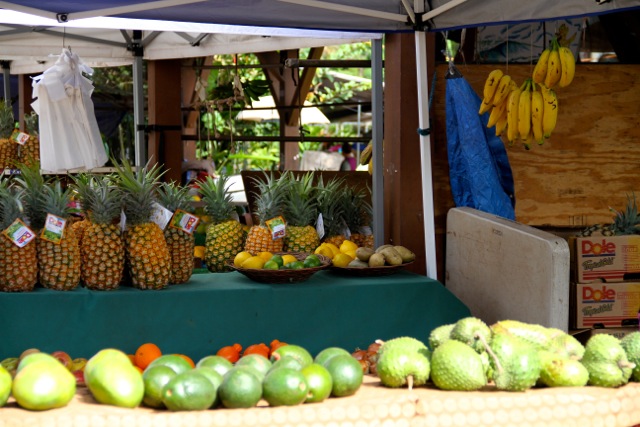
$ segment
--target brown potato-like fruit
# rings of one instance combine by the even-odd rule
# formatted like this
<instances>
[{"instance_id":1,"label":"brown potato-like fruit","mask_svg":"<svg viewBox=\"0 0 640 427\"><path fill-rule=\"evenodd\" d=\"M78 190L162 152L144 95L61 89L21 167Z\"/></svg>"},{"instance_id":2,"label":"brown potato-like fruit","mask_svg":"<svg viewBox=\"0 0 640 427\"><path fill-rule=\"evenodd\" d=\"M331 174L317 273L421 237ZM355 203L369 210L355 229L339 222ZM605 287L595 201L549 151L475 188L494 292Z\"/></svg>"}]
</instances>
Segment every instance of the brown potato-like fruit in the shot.
<instances>
[{"instance_id":1,"label":"brown potato-like fruit","mask_svg":"<svg viewBox=\"0 0 640 427\"><path fill-rule=\"evenodd\" d=\"M365 247L358 247L355 252L357 259L361 261L368 262L370 257L373 253L375 253L373 249Z\"/></svg>"},{"instance_id":2,"label":"brown potato-like fruit","mask_svg":"<svg viewBox=\"0 0 640 427\"><path fill-rule=\"evenodd\" d=\"M401 256L403 263L414 261L416 257L415 253L403 246L394 246L394 248L398 253Z\"/></svg>"},{"instance_id":3,"label":"brown potato-like fruit","mask_svg":"<svg viewBox=\"0 0 640 427\"><path fill-rule=\"evenodd\" d=\"M399 253L392 247L388 247L388 248L383 249L380 253L384 256L386 264L392 265L393 266L402 264L403 260Z\"/></svg>"},{"instance_id":4,"label":"brown potato-like fruit","mask_svg":"<svg viewBox=\"0 0 640 427\"><path fill-rule=\"evenodd\" d=\"M385 264L385 258L383 254L379 253L374 253L369 259L368 263L369 267L377 267L384 266Z\"/></svg>"}]
</instances>

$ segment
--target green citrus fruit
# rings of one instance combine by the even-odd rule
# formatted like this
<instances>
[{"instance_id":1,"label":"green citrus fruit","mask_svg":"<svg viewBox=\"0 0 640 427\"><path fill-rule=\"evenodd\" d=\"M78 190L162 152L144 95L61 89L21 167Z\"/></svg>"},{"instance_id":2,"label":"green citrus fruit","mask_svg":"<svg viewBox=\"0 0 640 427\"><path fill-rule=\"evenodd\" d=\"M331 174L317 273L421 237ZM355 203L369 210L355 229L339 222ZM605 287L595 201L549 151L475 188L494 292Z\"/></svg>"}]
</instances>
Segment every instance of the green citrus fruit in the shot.
<instances>
[{"instance_id":1,"label":"green citrus fruit","mask_svg":"<svg viewBox=\"0 0 640 427\"><path fill-rule=\"evenodd\" d=\"M284 265L284 268L289 269L300 269L304 268L304 265L303 261L294 261Z\"/></svg>"},{"instance_id":2,"label":"green citrus fruit","mask_svg":"<svg viewBox=\"0 0 640 427\"><path fill-rule=\"evenodd\" d=\"M225 373L233 367L233 363L232 363L227 359L221 356L217 355L210 355L204 357L197 362L196 368L203 367L208 367L212 368L217 371L220 375L224 376Z\"/></svg>"},{"instance_id":3,"label":"green citrus fruit","mask_svg":"<svg viewBox=\"0 0 640 427\"><path fill-rule=\"evenodd\" d=\"M273 260L269 260L265 262L263 266L263 269L274 270L278 270L280 266L274 261Z\"/></svg>"},{"instance_id":4,"label":"green citrus fruit","mask_svg":"<svg viewBox=\"0 0 640 427\"><path fill-rule=\"evenodd\" d=\"M319 258L315 255L313 254L309 254L305 259L303 264L305 268L309 268L318 267L322 265L322 263Z\"/></svg>"},{"instance_id":5,"label":"green citrus fruit","mask_svg":"<svg viewBox=\"0 0 640 427\"><path fill-rule=\"evenodd\" d=\"M272 364L270 360L264 356L260 354L249 354L242 357L236 362L235 366L248 366L254 369L259 376L259 379L262 380L269 370L271 368Z\"/></svg>"},{"instance_id":6,"label":"green citrus fruit","mask_svg":"<svg viewBox=\"0 0 640 427\"><path fill-rule=\"evenodd\" d=\"M331 375L333 383L331 395L337 397L349 396L355 394L360 387L363 381L363 371L359 362L352 355L337 355L329 360L325 366Z\"/></svg>"},{"instance_id":7,"label":"green citrus fruit","mask_svg":"<svg viewBox=\"0 0 640 427\"><path fill-rule=\"evenodd\" d=\"M8 370L1 366L0 367L0 407L4 406L7 402L11 392L12 381L12 377Z\"/></svg>"},{"instance_id":8,"label":"green citrus fruit","mask_svg":"<svg viewBox=\"0 0 640 427\"><path fill-rule=\"evenodd\" d=\"M169 367L164 365L158 365L147 369L143 373L144 392L143 403L147 406L153 408L164 408L163 397L162 392L164 387L171 379L177 375L175 371Z\"/></svg>"},{"instance_id":9,"label":"green citrus fruit","mask_svg":"<svg viewBox=\"0 0 640 427\"><path fill-rule=\"evenodd\" d=\"M272 363L270 370L277 369L281 367L284 367L300 371L303 367L303 365L299 358L294 357L290 356L285 356Z\"/></svg>"},{"instance_id":10,"label":"green citrus fruit","mask_svg":"<svg viewBox=\"0 0 640 427\"><path fill-rule=\"evenodd\" d=\"M327 362L332 358L338 355L351 355L346 349L338 347L327 347L319 352L314 359L315 363L322 365L326 367Z\"/></svg>"},{"instance_id":11,"label":"green citrus fruit","mask_svg":"<svg viewBox=\"0 0 640 427\"><path fill-rule=\"evenodd\" d=\"M183 358L175 354L165 354L153 360L145 369L149 369L151 367L160 365L167 366L174 370L178 375L186 371L193 369L190 363Z\"/></svg>"},{"instance_id":12,"label":"green citrus fruit","mask_svg":"<svg viewBox=\"0 0 640 427\"><path fill-rule=\"evenodd\" d=\"M269 404L269 406L292 406L300 404L306 400L308 392L308 387L305 377L301 371L283 367L270 371L265 377L263 383L263 397Z\"/></svg>"},{"instance_id":13,"label":"green citrus fruit","mask_svg":"<svg viewBox=\"0 0 640 427\"><path fill-rule=\"evenodd\" d=\"M209 409L213 404L216 397L216 391L212 383L207 376L198 370L193 369L178 374L169 381L165 386L162 393L163 398L163 402L168 409L172 411L179 411L202 410Z\"/></svg>"},{"instance_id":14,"label":"green citrus fruit","mask_svg":"<svg viewBox=\"0 0 640 427\"><path fill-rule=\"evenodd\" d=\"M302 369L301 373L303 374L306 380L309 390L305 403L311 403L322 402L330 396L332 390L333 382L331 375L325 367L316 363L314 363Z\"/></svg>"},{"instance_id":15,"label":"green citrus fruit","mask_svg":"<svg viewBox=\"0 0 640 427\"><path fill-rule=\"evenodd\" d=\"M269 259L272 261L273 261L278 264L279 267L282 267L284 264L283 257L280 255L274 255Z\"/></svg>"},{"instance_id":16,"label":"green citrus fruit","mask_svg":"<svg viewBox=\"0 0 640 427\"><path fill-rule=\"evenodd\" d=\"M262 383L256 374L252 372L252 368L245 366L235 367L226 373L218 390L219 397L223 406L227 408L250 408L256 406L262 396Z\"/></svg>"},{"instance_id":17,"label":"green citrus fruit","mask_svg":"<svg viewBox=\"0 0 640 427\"><path fill-rule=\"evenodd\" d=\"M199 367L194 370L201 373L209 379L214 387L215 391L215 398L213 403L211 407L213 408L218 407L220 402L217 391L223 380L223 375L217 372L214 368L208 367Z\"/></svg>"},{"instance_id":18,"label":"green citrus fruit","mask_svg":"<svg viewBox=\"0 0 640 427\"><path fill-rule=\"evenodd\" d=\"M296 358L301 362L303 367L313 363L313 358L309 352L304 348L298 345L293 344L290 344L279 347L272 353L270 360L274 362L285 356L290 356Z\"/></svg>"}]
</instances>

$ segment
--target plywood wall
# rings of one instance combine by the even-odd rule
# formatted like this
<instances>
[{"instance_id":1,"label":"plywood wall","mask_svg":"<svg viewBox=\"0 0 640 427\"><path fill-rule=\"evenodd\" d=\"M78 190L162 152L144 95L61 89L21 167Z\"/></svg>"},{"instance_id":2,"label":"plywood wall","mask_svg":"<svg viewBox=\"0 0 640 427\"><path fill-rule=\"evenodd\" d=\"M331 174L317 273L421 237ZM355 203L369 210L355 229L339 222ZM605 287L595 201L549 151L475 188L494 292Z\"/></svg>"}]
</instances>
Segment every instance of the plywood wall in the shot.
<instances>
[{"instance_id":1,"label":"plywood wall","mask_svg":"<svg viewBox=\"0 0 640 427\"><path fill-rule=\"evenodd\" d=\"M516 205L516 220L522 223L542 227L570 227L581 228L587 225L612 222L613 215L608 207L619 209L626 207L627 195L635 191L640 199L640 66L612 64L578 64L574 81L569 87L557 90L560 108L557 127L552 136L541 146L534 146L527 152L520 143L506 146L515 181ZM437 66L437 75L432 114L432 129L434 133L434 165L446 165L445 80L446 65ZM461 65L457 67L477 93L481 94L486 77L491 70L500 68L521 83L532 71L532 65ZM440 233L447 210L452 207L447 167L434 167L436 215Z\"/></svg>"}]
</instances>

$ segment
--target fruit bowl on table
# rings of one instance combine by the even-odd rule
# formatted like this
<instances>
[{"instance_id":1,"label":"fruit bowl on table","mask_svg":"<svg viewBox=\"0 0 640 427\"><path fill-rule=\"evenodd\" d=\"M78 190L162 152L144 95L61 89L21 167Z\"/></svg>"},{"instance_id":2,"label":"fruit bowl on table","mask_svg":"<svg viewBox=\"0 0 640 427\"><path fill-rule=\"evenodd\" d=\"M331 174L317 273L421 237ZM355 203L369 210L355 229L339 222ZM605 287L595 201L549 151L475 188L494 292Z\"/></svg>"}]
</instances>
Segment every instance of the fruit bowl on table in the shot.
<instances>
[{"instance_id":1,"label":"fruit bowl on table","mask_svg":"<svg viewBox=\"0 0 640 427\"><path fill-rule=\"evenodd\" d=\"M388 265L372 267L338 267L334 265L330 265L330 271L345 276L362 277L385 276L394 274L402 270L407 266L413 264L414 260L397 265Z\"/></svg>"},{"instance_id":2,"label":"fruit bowl on table","mask_svg":"<svg viewBox=\"0 0 640 427\"><path fill-rule=\"evenodd\" d=\"M237 271L252 280L257 282L269 284L276 284L297 283L302 282L310 278L313 274L330 266L331 264L331 259L325 256L319 254L315 254L321 262L320 266L295 269L279 268L281 269L252 269L235 266L232 260L227 261L227 266L232 269ZM312 253L294 252L283 252L276 255L284 255L286 254L293 255L297 260L302 261Z\"/></svg>"}]
</instances>

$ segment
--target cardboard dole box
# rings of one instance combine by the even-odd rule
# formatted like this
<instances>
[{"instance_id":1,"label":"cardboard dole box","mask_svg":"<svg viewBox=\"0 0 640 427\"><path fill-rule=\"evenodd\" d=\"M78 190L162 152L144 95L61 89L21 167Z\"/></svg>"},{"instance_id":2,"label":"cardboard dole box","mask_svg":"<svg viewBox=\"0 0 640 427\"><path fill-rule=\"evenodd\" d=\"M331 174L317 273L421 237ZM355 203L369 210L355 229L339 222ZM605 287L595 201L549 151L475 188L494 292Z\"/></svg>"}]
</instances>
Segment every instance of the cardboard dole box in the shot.
<instances>
[{"instance_id":1,"label":"cardboard dole box","mask_svg":"<svg viewBox=\"0 0 640 427\"><path fill-rule=\"evenodd\" d=\"M578 283L609 282L619 282L630 279L640 278L640 235L627 235L623 236L596 236L576 238L575 251L575 259L576 277Z\"/></svg>"},{"instance_id":2,"label":"cardboard dole box","mask_svg":"<svg viewBox=\"0 0 640 427\"><path fill-rule=\"evenodd\" d=\"M571 300L575 302L575 313L570 317L576 324L571 326L575 328L592 328L597 325L601 325L605 327L621 327L636 324L640 308L640 282L600 283L581 283L572 285L571 289L574 294Z\"/></svg>"}]
</instances>

